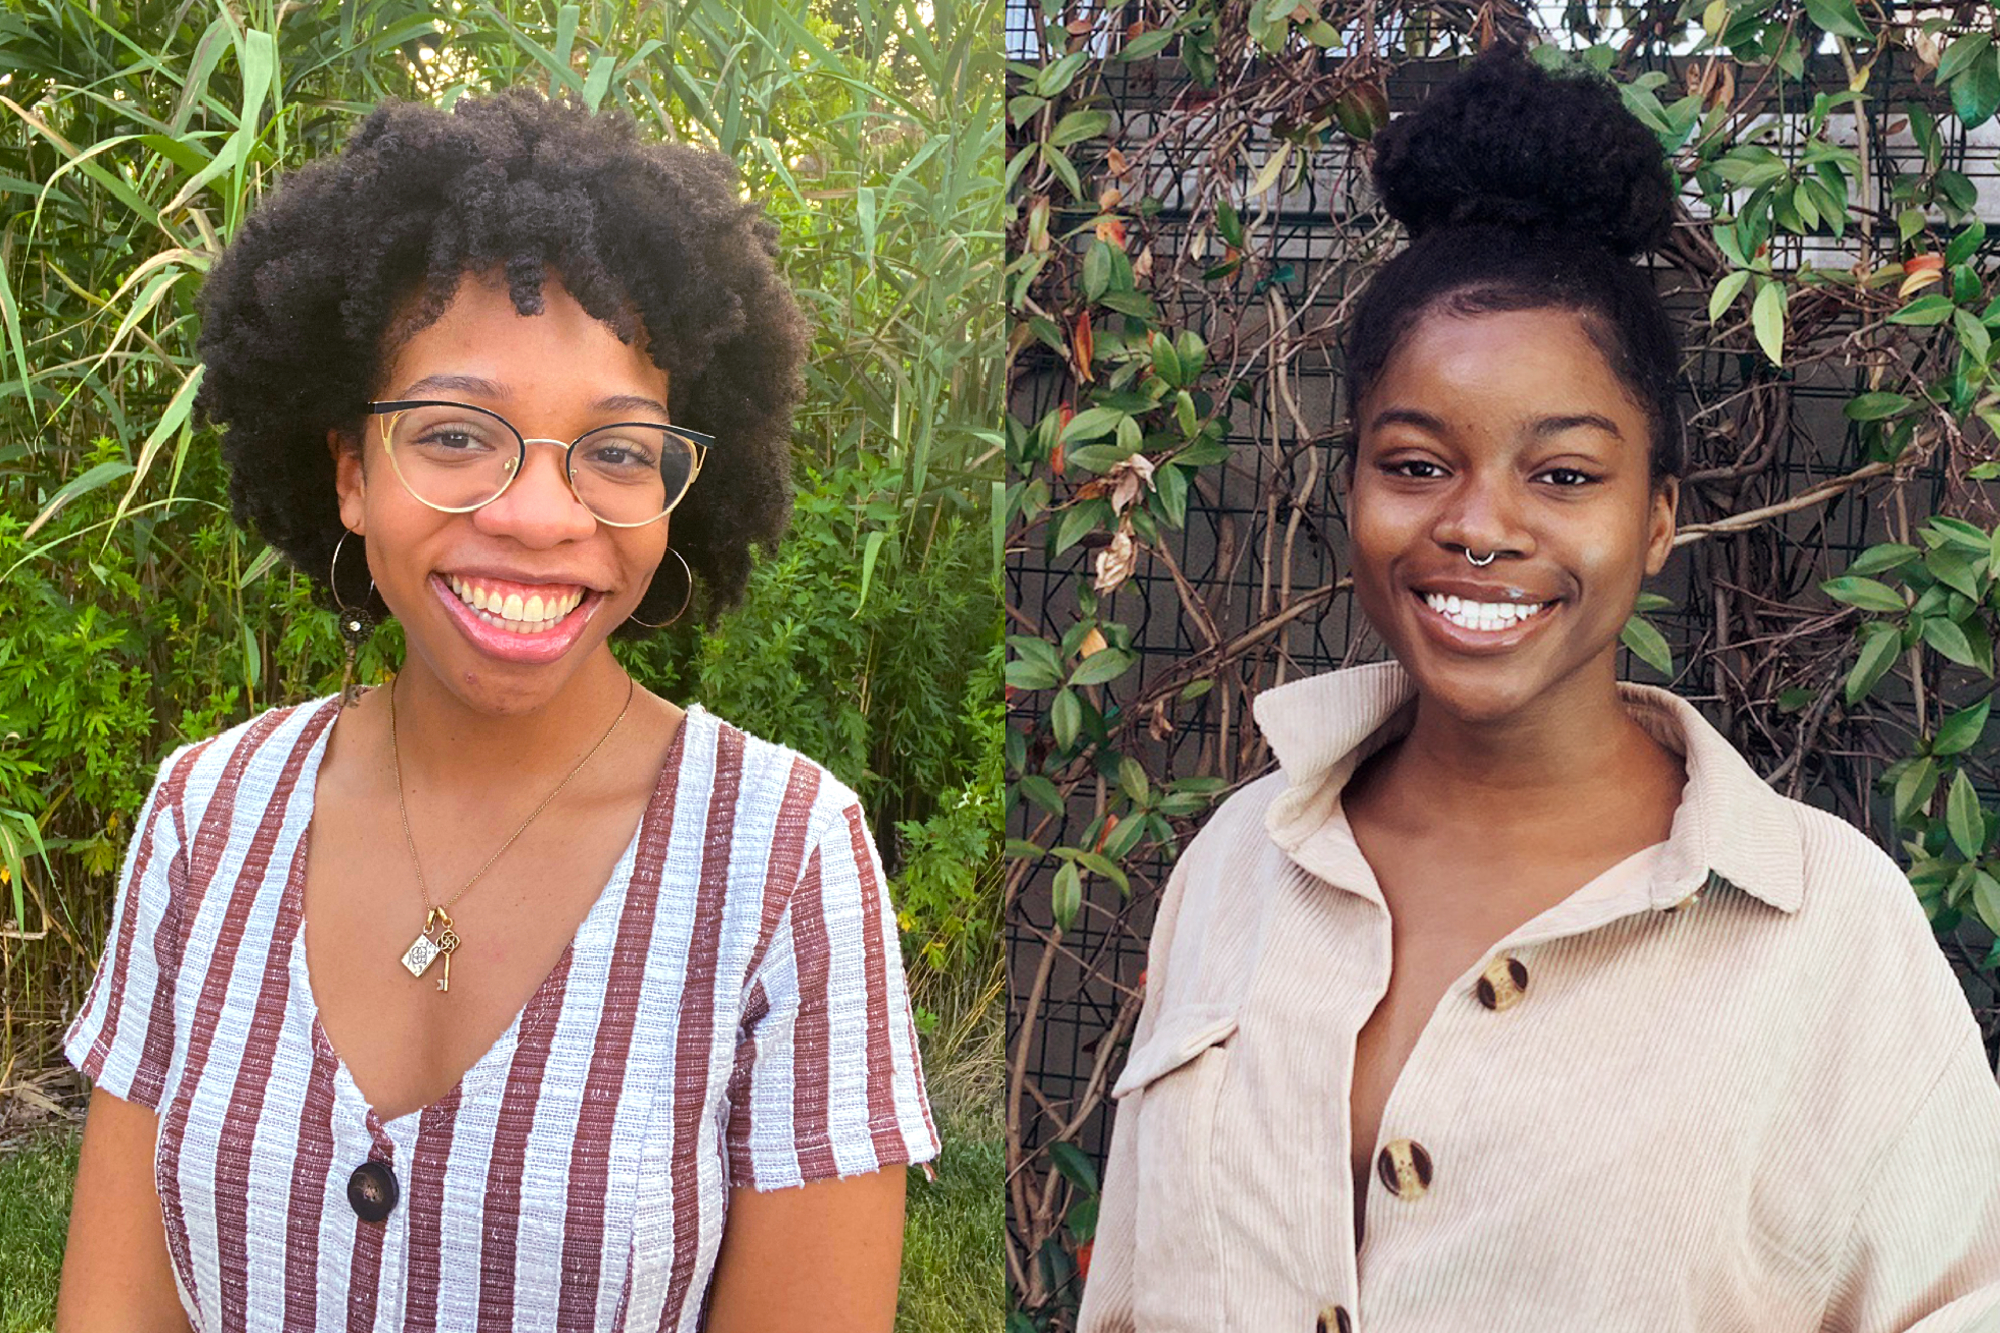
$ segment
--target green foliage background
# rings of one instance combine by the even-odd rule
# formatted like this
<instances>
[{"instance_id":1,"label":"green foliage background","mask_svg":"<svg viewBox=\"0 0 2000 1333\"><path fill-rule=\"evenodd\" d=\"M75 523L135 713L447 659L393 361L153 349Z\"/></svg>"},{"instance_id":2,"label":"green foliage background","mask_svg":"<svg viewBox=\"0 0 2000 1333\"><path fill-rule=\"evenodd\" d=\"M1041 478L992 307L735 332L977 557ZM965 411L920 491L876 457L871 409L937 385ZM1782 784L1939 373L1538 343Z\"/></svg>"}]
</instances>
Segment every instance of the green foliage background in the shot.
<instances>
[{"instance_id":1,"label":"green foliage background","mask_svg":"<svg viewBox=\"0 0 2000 1333\"><path fill-rule=\"evenodd\" d=\"M131 817L162 754L270 706L332 691L339 677L338 639L300 580L228 518L215 440L187 419L196 377L193 300L204 272L259 197L296 165L337 148L359 116L383 96L450 102L467 91L520 83L634 114L649 132L722 150L782 229L783 264L817 326L796 442L800 491L794 531L760 566L744 607L714 632L670 635L619 650L653 687L821 759L862 793L890 868L939 1092L980 1091L997 971L1000 647L992 492L999 479L999 8L996 0L629 4L476 3L3 0L0 19L0 771L0 1109L44 1104L62 1088L56 1045L99 954ZM363 675L378 678L400 655L392 625L363 653Z\"/></svg>"}]
</instances>

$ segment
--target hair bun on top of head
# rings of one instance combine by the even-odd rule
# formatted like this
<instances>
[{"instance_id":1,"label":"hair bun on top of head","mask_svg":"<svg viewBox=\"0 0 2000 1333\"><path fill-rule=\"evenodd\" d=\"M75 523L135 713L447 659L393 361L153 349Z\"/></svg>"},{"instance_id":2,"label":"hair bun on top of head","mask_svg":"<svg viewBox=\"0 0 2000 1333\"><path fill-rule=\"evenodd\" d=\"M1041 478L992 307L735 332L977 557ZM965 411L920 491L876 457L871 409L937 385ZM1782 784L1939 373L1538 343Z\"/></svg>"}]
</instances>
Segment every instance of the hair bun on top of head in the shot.
<instances>
[{"instance_id":1,"label":"hair bun on top of head","mask_svg":"<svg viewBox=\"0 0 2000 1333\"><path fill-rule=\"evenodd\" d=\"M1393 121L1375 138L1374 180L1385 206L1415 239L1446 226L1484 225L1576 233L1625 258L1659 246L1671 227L1673 194L1664 156L1655 135L1626 110L1614 85L1598 76L1555 76L1512 49L1491 50L1433 93L1419 108Z\"/></svg>"}]
</instances>

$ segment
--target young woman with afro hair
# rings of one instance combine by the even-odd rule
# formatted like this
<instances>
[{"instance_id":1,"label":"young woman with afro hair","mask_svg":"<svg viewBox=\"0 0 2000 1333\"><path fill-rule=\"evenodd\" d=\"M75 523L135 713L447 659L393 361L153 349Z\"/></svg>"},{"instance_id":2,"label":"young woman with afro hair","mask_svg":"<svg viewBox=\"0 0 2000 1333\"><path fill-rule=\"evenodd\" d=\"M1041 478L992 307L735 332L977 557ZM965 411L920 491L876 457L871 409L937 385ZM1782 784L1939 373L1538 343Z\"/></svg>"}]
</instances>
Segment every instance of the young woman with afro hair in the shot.
<instances>
[{"instance_id":1,"label":"young woman with afro hair","mask_svg":"<svg viewBox=\"0 0 2000 1333\"><path fill-rule=\"evenodd\" d=\"M1658 143L1596 76L1559 77L1501 50L1483 57L1375 140L1375 181L1412 242L1370 281L1348 331L1347 557L1357 600L1394 660L1310 677L1261 694L1254 715L1280 766L1221 805L1175 866L1152 932L1143 1009L1125 1067L1080 1323L1081 1333L1968 1333L2000 1327L2000 1100L1978 1026L1908 884L1892 860L1850 824L1774 792L1698 711L1666 690L1619 682L1616 653L1641 585L1671 554L1683 457L1673 328L1650 275L1630 258L1664 240L1674 200Z\"/></svg>"},{"instance_id":2,"label":"young woman with afro hair","mask_svg":"<svg viewBox=\"0 0 2000 1333\"><path fill-rule=\"evenodd\" d=\"M222 427L236 513L319 586L351 638L386 614L401 622L408 655L391 684L273 711L168 757L134 830L111 942L66 1050L93 1083L60 1300L61 1329L888 1330L895 1306L906 1166L936 1154L884 879L855 796L814 762L638 686L606 641L727 608L743 591L754 547L780 537L790 509L789 427L807 334L775 265L776 235L716 155L640 138L631 120L511 91L454 106L383 105L341 152L288 178L244 225L204 287L201 410Z\"/></svg>"}]
</instances>

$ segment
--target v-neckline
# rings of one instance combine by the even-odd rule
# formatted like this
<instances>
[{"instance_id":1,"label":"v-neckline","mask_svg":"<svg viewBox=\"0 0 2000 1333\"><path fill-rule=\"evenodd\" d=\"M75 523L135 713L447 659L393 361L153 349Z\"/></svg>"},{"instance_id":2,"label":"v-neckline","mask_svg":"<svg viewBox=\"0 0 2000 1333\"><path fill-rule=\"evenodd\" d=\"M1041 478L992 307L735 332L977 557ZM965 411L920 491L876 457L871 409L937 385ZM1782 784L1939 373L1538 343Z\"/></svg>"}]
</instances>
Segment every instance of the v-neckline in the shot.
<instances>
[{"instance_id":1,"label":"v-neckline","mask_svg":"<svg viewBox=\"0 0 2000 1333\"><path fill-rule=\"evenodd\" d=\"M288 946L288 989L304 1007L314 1054L332 1060L336 1102L351 1100L363 1108L370 1131L418 1119L443 1103L457 1101L492 1066L515 1051L526 1016L545 1008L559 979L566 979L579 943L602 928L605 914L622 915L622 904L630 884L641 838L658 805L679 787L690 727L710 718L699 703L687 705L639 819L610 874L549 971L489 1047L437 1099L392 1118L382 1118L359 1085L324 1026L322 1012L312 986L306 947L306 919L303 902L311 849L312 817L301 833L293 855L301 860L288 872L278 915L292 911L297 925ZM336 716L323 727L302 767L298 789L308 811L316 813L318 777L341 705L337 694L322 700L318 706L335 709Z\"/></svg>"}]
</instances>

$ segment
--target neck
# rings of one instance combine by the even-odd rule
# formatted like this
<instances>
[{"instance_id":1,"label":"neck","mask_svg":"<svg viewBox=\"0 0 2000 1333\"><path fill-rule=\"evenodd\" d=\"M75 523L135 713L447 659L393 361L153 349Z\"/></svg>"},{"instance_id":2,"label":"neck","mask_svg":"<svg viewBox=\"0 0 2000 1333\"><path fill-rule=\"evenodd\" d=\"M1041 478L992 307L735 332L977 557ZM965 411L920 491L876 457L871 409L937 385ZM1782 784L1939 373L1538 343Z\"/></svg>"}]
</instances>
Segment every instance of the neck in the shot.
<instances>
[{"instance_id":1,"label":"neck","mask_svg":"<svg viewBox=\"0 0 2000 1333\"><path fill-rule=\"evenodd\" d=\"M1603 808L1605 795L1629 785L1635 758L1650 756L1654 743L1625 710L1619 696L1612 656L1503 718L1471 719L1456 715L1431 698L1420 696L1413 727L1389 759L1395 785L1425 795L1416 808L1447 812L1454 826L1534 837L1545 826Z\"/></svg>"},{"instance_id":2,"label":"neck","mask_svg":"<svg viewBox=\"0 0 2000 1333\"><path fill-rule=\"evenodd\" d=\"M625 704L633 683L607 648L601 645L552 697L534 708L498 714L473 708L446 685L413 653L394 682L396 739L402 766L464 789L518 785L522 780L566 771L604 734Z\"/></svg>"}]
</instances>

